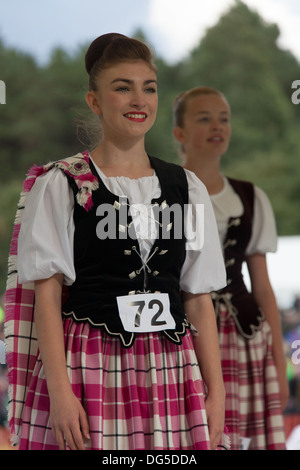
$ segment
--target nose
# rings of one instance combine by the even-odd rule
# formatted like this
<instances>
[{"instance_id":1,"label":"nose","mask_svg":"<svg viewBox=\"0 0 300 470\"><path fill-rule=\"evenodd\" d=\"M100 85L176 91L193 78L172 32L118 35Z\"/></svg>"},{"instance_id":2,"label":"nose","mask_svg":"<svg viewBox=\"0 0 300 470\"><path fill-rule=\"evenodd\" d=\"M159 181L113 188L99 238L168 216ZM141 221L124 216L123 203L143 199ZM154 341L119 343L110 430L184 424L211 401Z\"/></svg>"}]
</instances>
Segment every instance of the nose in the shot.
<instances>
[{"instance_id":1,"label":"nose","mask_svg":"<svg viewBox=\"0 0 300 470\"><path fill-rule=\"evenodd\" d=\"M146 103L144 92L141 90L135 90L132 95L131 101L131 105L137 109L142 109L145 107Z\"/></svg>"},{"instance_id":2,"label":"nose","mask_svg":"<svg viewBox=\"0 0 300 470\"><path fill-rule=\"evenodd\" d=\"M218 130L222 129L223 126L221 121L218 119L214 119L211 124L212 130Z\"/></svg>"}]
</instances>

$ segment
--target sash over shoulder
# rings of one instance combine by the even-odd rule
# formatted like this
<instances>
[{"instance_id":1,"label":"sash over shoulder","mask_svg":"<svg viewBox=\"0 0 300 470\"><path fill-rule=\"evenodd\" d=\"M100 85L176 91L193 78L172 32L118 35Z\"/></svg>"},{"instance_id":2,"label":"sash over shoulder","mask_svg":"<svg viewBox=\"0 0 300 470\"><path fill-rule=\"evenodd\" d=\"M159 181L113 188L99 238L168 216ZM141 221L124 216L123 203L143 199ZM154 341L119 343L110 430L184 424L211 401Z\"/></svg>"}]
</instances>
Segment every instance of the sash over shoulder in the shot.
<instances>
[{"instance_id":1,"label":"sash over shoulder","mask_svg":"<svg viewBox=\"0 0 300 470\"><path fill-rule=\"evenodd\" d=\"M24 406L28 388L38 353L37 338L33 319L34 303L34 283L19 284L18 279L18 238L27 197L31 190L37 178L55 167L61 169L74 180L78 189L76 196L77 201L86 211L90 210L93 204L92 199L92 192L98 188L98 180L92 173L89 166L89 152L83 152L65 159L49 163L43 166L34 165L29 171L24 183L17 208L8 260L8 270L5 297L5 338L7 350L7 356L9 391L8 419L13 444L17 444L22 420Z\"/></svg>"}]
</instances>

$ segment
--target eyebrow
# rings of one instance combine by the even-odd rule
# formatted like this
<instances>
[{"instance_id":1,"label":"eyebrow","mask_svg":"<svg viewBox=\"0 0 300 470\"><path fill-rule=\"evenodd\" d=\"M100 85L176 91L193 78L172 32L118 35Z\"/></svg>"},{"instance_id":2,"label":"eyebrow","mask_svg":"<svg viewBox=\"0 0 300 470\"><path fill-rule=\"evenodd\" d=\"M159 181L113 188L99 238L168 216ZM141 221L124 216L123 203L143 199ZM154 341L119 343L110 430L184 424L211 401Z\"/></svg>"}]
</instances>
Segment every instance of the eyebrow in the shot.
<instances>
[{"instance_id":1,"label":"eyebrow","mask_svg":"<svg viewBox=\"0 0 300 470\"><path fill-rule=\"evenodd\" d=\"M123 78L116 78L110 83L113 84L120 81L131 85L135 82L134 81L129 79ZM157 80L154 79L144 80L144 85L151 84L149 83L153 83L157 84Z\"/></svg>"},{"instance_id":2,"label":"eyebrow","mask_svg":"<svg viewBox=\"0 0 300 470\"><path fill-rule=\"evenodd\" d=\"M210 114L210 111L200 110L202 111L198 111L197 114ZM225 110L224 111L220 111L220 114L230 114L230 112Z\"/></svg>"}]
</instances>

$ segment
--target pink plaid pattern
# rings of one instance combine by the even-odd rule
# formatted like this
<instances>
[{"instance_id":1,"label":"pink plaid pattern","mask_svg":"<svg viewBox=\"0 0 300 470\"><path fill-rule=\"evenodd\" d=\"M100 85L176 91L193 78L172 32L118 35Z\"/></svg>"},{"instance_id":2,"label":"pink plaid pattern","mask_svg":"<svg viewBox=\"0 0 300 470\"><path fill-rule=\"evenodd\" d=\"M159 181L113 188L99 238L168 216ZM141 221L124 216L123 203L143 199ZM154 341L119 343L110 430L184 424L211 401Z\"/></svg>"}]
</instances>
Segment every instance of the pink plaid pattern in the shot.
<instances>
[{"instance_id":1,"label":"pink plaid pattern","mask_svg":"<svg viewBox=\"0 0 300 470\"><path fill-rule=\"evenodd\" d=\"M161 450L165 449L172 450L209 449L209 441L204 400L204 388L195 356L190 331L183 339L181 347L171 342L162 334L139 334L131 348L123 348L119 340L106 334L102 329L92 328L86 323L77 323L71 319L65 319L64 323L68 372L74 392L84 405L89 421L91 441L87 443L87 447L94 450L141 450L150 449ZM41 362L38 360L33 374L24 412L20 445L21 450L54 450L58 447L53 438L49 421L49 400Z\"/></svg>"},{"instance_id":2,"label":"pink plaid pattern","mask_svg":"<svg viewBox=\"0 0 300 470\"><path fill-rule=\"evenodd\" d=\"M92 449L158 449L210 449L204 397L204 389L191 338L189 331L179 347L160 334L139 335L131 349L122 348L118 339L109 336L100 329L92 328L87 323L77 323L70 319L64 319L67 360L69 375L74 392L86 408L90 426L91 441L86 446ZM77 201L88 211L92 204L91 194L98 184L87 168L89 153L85 153L68 159L41 167L33 166L24 183L18 207L9 256L8 278L5 299L7 357L10 387L9 414L10 431L21 449L58 449L57 444L54 440L49 422L49 398L42 365L38 355L37 340L33 318L34 290L33 284L22 285L18 283L17 250L18 237L26 198L37 177L56 165L74 178L79 190ZM225 433L218 449L229 449L229 438Z\"/></svg>"},{"instance_id":3,"label":"pink plaid pattern","mask_svg":"<svg viewBox=\"0 0 300 470\"><path fill-rule=\"evenodd\" d=\"M247 340L238 334L232 317L225 311L220 311L218 316L220 345L223 375L226 391L226 425L229 432L231 443L231 450L238 450L240 446L240 437L251 438L250 450L285 450L285 438L283 418L279 394L279 387L276 370L272 355L272 340L270 326L265 322L261 330L257 332L253 339Z\"/></svg>"},{"instance_id":4,"label":"pink plaid pattern","mask_svg":"<svg viewBox=\"0 0 300 470\"><path fill-rule=\"evenodd\" d=\"M20 229L22 216L26 197L32 187L37 176L44 172L43 168L34 167L24 182L23 187L18 206L10 249L9 256L7 286L5 294L5 330L7 349L8 379L9 381L9 411L8 415L11 433L16 443L22 421L23 408L29 382L35 362L37 351L37 338L34 330L33 317L34 289L33 283L23 286L18 283L17 266L17 251L18 237Z\"/></svg>"},{"instance_id":5,"label":"pink plaid pattern","mask_svg":"<svg viewBox=\"0 0 300 470\"><path fill-rule=\"evenodd\" d=\"M21 424L25 399L30 381L37 354L37 339L33 319L34 287L33 283L20 285L18 281L18 262L17 255L18 237L27 196L35 182L36 178L56 166L64 170L73 177L78 187L78 202L88 211L92 204L92 192L97 186L97 179L92 174L88 166L89 152L85 152L58 162L53 162L41 167L34 165L29 172L24 182L18 205L10 248L8 266L8 276L5 297L5 330L7 349L7 361L9 369L8 377L9 381L9 411L8 416L10 425L10 429L13 439L17 442Z\"/></svg>"}]
</instances>

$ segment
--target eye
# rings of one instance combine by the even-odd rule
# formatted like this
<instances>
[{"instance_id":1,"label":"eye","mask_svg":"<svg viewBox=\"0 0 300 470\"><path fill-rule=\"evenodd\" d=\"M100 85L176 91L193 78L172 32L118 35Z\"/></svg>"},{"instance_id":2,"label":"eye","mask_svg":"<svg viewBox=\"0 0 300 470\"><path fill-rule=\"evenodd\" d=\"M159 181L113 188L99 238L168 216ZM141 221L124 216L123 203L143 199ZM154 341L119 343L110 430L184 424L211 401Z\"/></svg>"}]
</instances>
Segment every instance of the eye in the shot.
<instances>
[{"instance_id":1,"label":"eye","mask_svg":"<svg viewBox=\"0 0 300 470\"><path fill-rule=\"evenodd\" d=\"M157 89L154 87L147 87L145 90L146 93L153 93L153 94L157 93Z\"/></svg>"},{"instance_id":2,"label":"eye","mask_svg":"<svg viewBox=\"0 0 300 470\"><path fill-rule=\"evenodd\" d=\"M124 85L122 86L117 87L115 91L120 92L125 92L129 91L129 87Z\"/></svg>"}]
</instances>

